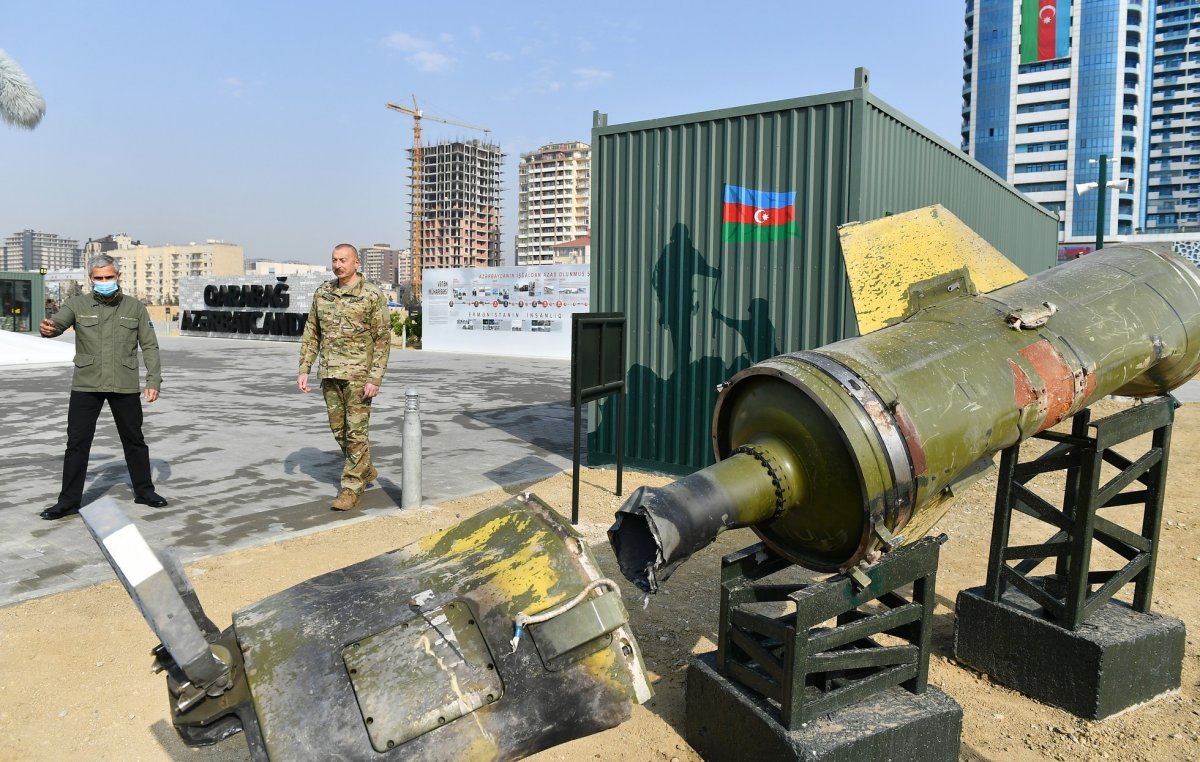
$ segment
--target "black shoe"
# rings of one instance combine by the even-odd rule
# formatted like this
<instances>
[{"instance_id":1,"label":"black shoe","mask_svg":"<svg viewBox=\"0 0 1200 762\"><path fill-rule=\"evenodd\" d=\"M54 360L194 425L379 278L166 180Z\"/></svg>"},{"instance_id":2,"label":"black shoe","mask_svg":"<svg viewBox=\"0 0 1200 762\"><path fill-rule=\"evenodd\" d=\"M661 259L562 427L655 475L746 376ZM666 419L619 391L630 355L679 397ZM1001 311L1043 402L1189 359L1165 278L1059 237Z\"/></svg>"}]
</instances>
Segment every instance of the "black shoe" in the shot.
<instances>
[{"instance_id":1,"label":"black shoe","mask_svg":"<svg viewBox=\"0 0 1200 762\"><path fill-rule=\"evenodd\" d=\"M150 492L143 495L137 496L133 502L140 504L147 505L153 508L160 508L168 505L168 501L164 498L154 492Z\"/></svg>"},{"instance_id":2,"label":"black shoe","mask_svg":"<svg viewBox=\"0 0 1200 762\"><path fill-rule=\"evenodd\" d=\"M57 504L44 510L38 515L45 520L57 520L72 515L77 514L80 510L79 506L72 506Z\"/></svg>"}]
</instances>

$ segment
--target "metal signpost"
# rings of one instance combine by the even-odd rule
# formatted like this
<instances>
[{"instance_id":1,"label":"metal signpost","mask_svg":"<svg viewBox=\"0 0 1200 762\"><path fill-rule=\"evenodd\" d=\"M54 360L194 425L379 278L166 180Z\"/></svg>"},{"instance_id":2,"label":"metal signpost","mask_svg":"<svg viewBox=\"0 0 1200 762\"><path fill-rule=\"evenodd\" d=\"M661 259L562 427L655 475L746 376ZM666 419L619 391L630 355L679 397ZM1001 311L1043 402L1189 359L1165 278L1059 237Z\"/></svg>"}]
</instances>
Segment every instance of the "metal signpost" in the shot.
<instances>
[{"instance_id":1,"label":"metal signpost","mask_svg":"<svg viewBox=\"0 0 1200 762\"><path fill-rule=\"evenodd\" d=\"M625 317L623 313L574 313L572 317L571 384L571 397L574 410L572 505L572 524L578 524L578 512L582 411L583 404L617 394L616 495L622 495L622 467L624 440Z\"/></svg>"}]
</instances>

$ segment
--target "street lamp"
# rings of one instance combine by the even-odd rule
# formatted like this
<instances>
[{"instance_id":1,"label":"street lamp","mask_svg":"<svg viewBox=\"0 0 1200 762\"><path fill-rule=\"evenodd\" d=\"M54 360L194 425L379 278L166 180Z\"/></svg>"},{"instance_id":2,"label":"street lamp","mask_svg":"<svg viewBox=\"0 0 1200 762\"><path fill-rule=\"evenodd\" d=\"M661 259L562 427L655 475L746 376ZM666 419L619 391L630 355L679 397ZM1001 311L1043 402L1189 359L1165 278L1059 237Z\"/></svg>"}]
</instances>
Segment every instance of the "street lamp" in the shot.
<instances>
[{"instance_id":1,"label":"street lamp","mask_svg":"<svg viewBox=\"0 0 1200 762\"><path fill-rule=\"evenodd\" d=\"M1098 159L1099 167L1099 177L1097 182L1076 183L1076 193L1081 196L1087 192L1101 187L1108 188L1116 188L1122 191L1128 190L1130 179L1107 181L1107 154L1101 154ZM1098 197L1097 206L1096 238L1095 251L1103 248L1104 237L1105 211L1107 196L1107 192L1101 192ZM1098 160L1089 160L1090 165Z\"/></svg>"}]
</instances>

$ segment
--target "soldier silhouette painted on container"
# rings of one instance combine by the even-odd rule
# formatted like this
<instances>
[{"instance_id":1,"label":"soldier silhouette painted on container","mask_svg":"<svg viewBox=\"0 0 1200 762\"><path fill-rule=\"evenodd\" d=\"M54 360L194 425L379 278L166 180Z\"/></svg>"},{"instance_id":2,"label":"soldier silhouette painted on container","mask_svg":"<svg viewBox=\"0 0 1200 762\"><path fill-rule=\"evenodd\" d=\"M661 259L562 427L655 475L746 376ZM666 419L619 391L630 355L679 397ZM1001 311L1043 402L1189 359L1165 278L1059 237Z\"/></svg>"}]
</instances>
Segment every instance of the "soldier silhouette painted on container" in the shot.
<instances>
[{"instance_id":1,"label":"soldier silhouette painted on container","mask_svg":"<svg viewBox=\"0 0 1200 762\"><path fill-rule=\"evenodd\" d=\"M664 247L653 271L652 286L659 303L659 325L667 329L672 346L673 374L685 368L691 363L692 349L693 321L699 307L696 294L695 281L696 276L719 277L720 271L710 265L698 249L693 244L688 227L681 223L676 223L672 229L670 241Z\"/></svg>"},{"instance_id":2,"label":"soldier silhouette painted on container","mask_svg":"<svg viewBox=\"0 0 1200 762\"><path fill-rule=\"evenodd\" d=\"M778 355L780 351L776 342L776 334L774 326L769 316L769 304L765 298L753 298L748 309L749 318L741 320L725 316L717 308L713 308L712 315L715 320L730 327L740 335L745 345L745 354L749 360L749 364L754 364Z\"/></svg>"}]
</instances>

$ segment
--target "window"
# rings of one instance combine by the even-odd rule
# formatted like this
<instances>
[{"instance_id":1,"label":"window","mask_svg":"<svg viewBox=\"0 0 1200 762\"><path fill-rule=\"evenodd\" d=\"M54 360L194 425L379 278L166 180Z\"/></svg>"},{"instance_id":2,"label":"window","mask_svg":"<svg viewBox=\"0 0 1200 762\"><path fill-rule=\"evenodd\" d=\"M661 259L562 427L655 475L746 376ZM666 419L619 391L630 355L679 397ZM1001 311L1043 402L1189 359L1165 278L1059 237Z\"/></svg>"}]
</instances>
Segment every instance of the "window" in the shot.
<instances>
[{"instance_id":1,"label":"window","mask_svg":"<svg viewBox=\"0 0 1200 762\"><path fill-rule=\"evenodd\" d=\"M1016 145L1016 153L1036 153L1046 151L1067 150L1067 141L1051 141L1049 142L1022 144Z\"/></svg>"},{"instance_id":2,"label":"window","mask_svg":"<svg viewBox=\"0 0 1200 762\"><path fill-rule=\"evenodd\" d=\"M1015 168L1015 173L1027 173L1053 171L1066 171L1066 161L1060 162L1048 162L1024 164L1018 164Z\"/></svg>"},{"instance_id":3,"label":"window","mask_svg":"<svg viewBox=\"0 0 1200 762\"><path fill-rule=\"evenodd\" d=\"M1066 130L1068 126L1067 120L1061 121L1032 123L1023 125L1018 125L1016 130L1018 134L1034 133L1048 131Z\"/></svg>"},{"instance_id":4,"label":"window","mask_svg":"<svg viewBox=\"0 0 1200 762\"><path fill-rule=\"evenodd\" d=\"M1069 80L1044 82L1019 85L1017 93L1027 93L1069 89L1070 84Z\"/></svg>"},{"instance_id":5,"label":"window","mask_svg":"<svg viewBox=\"0 0 1200 762\"><path fill-rule=\"evenodd\" d=\"M1060 182L1019 183L1015 183L1014 186L1017 190L1023 193L1066 191L1066 185L1065 180Z\"/></svg>"},{"instance_id":6,"label":"window","mask_svg":"<svg viewBox=\"0 0 1200 762\"><path fill-rule=\"evenodd\" d=\"M1064 110L1068 108L1068 101L1054 101L1042 103L1026 104L1018 105L1016 110L1018 114L1025 113L1034 113L1047 111Z\"/></svg>"}]
</instances>

